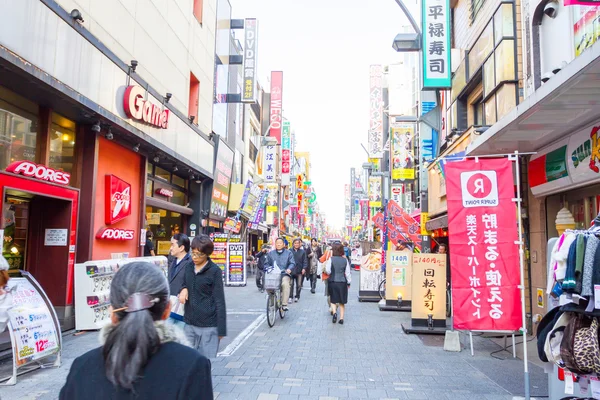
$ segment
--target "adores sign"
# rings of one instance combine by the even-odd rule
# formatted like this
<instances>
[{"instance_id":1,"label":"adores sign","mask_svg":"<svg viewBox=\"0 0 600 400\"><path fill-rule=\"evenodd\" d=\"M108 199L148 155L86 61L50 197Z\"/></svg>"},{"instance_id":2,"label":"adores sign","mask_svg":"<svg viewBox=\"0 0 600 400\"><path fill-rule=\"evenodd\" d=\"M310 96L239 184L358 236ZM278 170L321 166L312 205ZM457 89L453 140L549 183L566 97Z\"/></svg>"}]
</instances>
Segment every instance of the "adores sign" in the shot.
<instances>
[{"instance_id":1,"label":"adores sign","mask_svg":"<svg viewBox=\"0 0 600 400\"><path fill-rule=\"evenodd\" d=\"M161 189L156 189L155 193L162 196L171 198L174 196L174 192L165 188L159 188Z\"/></svg>"},{"instance_id":2,"label":"adores sign","mask_svg":"<svg viewBox=\"0 0 600 400\"><path fill-rule=\"evenodd\" d=\"M6 169L6 171L12 173L34 178L58 184L67 185L70 183L70 174L66 172L55 170L46 166L33 163L29 161L18 161L10 164Z\"/></svg>"},{"instance_id":3,"label":"adores sign","mask_svg":"<svg viewBox=\"0 0 600 400\"><path fill-rule=\"evenodd\" d=\"M134 230L113 228L102 228L96 235L96 239L114 240L118 240L122 241L129 240L134 240Z\"/></svg>"},{"instance_id":4,"label":"adores sign","mask_svg":"<svg viewBox=\"0 0 600 400\"><path fill-rule=\"evenodd\" d=\"M145 122L156 127L164 129L168 129L169 110L154 104L145 98L146 91L140 86L133 85L126 88L123 100L123 106L126 115L130 118Z\"/></svg>"},{"instance_id":5,"label":"adores sign","mask_svg":"<svg viewBox=\"0 0 600 400\"><path fill-rule=\"evenodd\" d=\"M131 185L123 180L113 175L106 175L105 180L105 222L107 225L111 225L128 217L131 213Z\"/></svg>"}]
</instances>

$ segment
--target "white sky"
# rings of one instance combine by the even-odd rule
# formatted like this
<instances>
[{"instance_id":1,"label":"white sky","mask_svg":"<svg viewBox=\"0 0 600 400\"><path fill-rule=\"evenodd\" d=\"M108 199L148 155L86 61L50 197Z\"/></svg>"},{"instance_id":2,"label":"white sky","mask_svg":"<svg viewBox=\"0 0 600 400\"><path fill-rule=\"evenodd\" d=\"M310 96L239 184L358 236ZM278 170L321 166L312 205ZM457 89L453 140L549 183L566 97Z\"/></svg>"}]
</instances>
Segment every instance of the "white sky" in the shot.
<instances>
[{"instance_id":1,"label":"white sky","mask_svg":"<svg viewBox=\"0 0 600 400\"><path fill-rule=\"evenodd\" d=\"M392 49L393 38L408 22L395 0L230 0L233 10L233 18L257 18L259 23L258 42L258 55L259 81L268 91L270 71L283 70L283 111L296 133L297 151L309 151L311 155L311 177L321 211L327 215L327 223L337 228L344 226L344 185L349 183L351 167L359 168L368 156L359 144L367 145L367 133L369 122L369 65L399 62L401 57ZM417 8L415 0L407 0L406 4L413 9Z\"/></svg>"}]
</instances>

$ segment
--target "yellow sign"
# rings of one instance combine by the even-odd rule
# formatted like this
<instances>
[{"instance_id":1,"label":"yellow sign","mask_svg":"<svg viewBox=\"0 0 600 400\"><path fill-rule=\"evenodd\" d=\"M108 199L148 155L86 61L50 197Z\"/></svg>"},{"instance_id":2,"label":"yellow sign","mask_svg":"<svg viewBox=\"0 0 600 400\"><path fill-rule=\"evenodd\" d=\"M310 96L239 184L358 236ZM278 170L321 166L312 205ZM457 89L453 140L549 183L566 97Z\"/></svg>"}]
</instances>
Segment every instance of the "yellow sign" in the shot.
<instances>
[{"instance_id":1,"label":"yellow sign","mask_svg":"<svg viewBox=\"0 0 600 400\"><path fill-rule=\"evenodd\" d=\"M397 180L405 180L409 179L411 180L415 179L415 169L399 168L397 169L393 169L392 172L392 179Z\"/></svg>"},{"instance_id":2,"label":"yellow sign","mask_svg":"<svg viewBox=\"0 0 600 400\"><path fill-rule=\"evenodd\" d=\"M157 249L156 254L159 255L168 255L170 252L171 241L158 241L157 244Z\"/></svg>"},{"instance_id":3,"label":"yellow sign","mask_svg":"<svg viewBox=\"0 0 600 400\"><path fill-rule=\"evenodd\" d=\"M369 186L368 190L369 196L369 207L382 207L382 181L381 176L370 176L369 179Z\"/></svg>"},{"instance_id":4,"label":"yellow sign","mask_svg":"<svg viewBox=\"0 0 600 400\"><path fill-rule=\"evenodd\" d=\"M267 212L277 212L278 208L277 206L267 206Z\"/></svg>"},{"instance_id":5,"label":"yellow sign","mask_svg":"<svg viewBox=\"0 0 600 400\"><path fill-rule=\"evenodd\" d=\"M161 217L160 213L147 213L146 216L147 221L147 225L160 225L160 219Z\"/></svg>"},{"instance_id":6,"label":"yellow sign","mask_svg":"<svg viewBox=\"0 0 600 400\"><path fill-rule=\"evenodd\" d=\"M411 300L411 269L412 253L390 251L385 255L387 256L386 267L386 300L397 302L399 294L404 302Z\"/></svg>"},{"instance_id":7,"label":"yellow sign","mask_svg":"<svg viewBox=\"0 0 600 400\"><path fill-rule=\"evenodd\" d=\"M422 211L421 216L420 222L421 226L421 235L428 235L428 230L427 232L426 224L428 221L429 220L428 213Z\"/></svg>"},{"instance_id":8,"label":"yellow sign","mask_svg":"<svg viewBox=\"0 0 600 400\"><path fill-rule=\"evenodd\" d=\"M427 319L430 314L434 320L446 320L446 254L413 254L412 273L412 296L411 319Z\"/></svg>"},{"instance_id":9,"label":"yellow sign","mask_svg":"<svg viewBox=\"0 0 600 400\"><path fill-rule=\"evenodd\" d=\"M544 290L539 288L537 290L537 303L538 307L543 308L544 308Z\"/></svg>"}]
</instances>

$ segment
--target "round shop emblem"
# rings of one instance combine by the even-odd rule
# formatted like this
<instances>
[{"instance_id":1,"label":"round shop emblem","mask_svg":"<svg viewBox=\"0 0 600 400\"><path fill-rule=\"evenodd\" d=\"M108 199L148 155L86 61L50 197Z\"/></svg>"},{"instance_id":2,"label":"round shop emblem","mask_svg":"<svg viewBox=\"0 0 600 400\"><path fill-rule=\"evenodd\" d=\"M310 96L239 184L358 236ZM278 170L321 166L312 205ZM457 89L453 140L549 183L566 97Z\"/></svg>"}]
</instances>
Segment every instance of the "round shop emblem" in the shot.
<instances>
[{"instance_id":1,"label":"round shop emblem","mask_svg":"<svg viewBox=\"0 0 600 400\"><path fill-rule=\"evenodd\" d=\"M467 184L467 189L469 193L472 196L476 198L483 198L487 197L491 193L492 187L492 183L489 177L481 173L478 173L473 175L468 179Z\"/></svg>"},{"instance_id":2,"label":"round shop emblem","mask_svg":"<svg viewBox=\"0 0 600 400\"><path fill-rule=\"evenodd\" d=\"M498 206L499 202L498 183L497 175L495 171L471 171L461 173L461 186L463 207L475 207Z\"/></svg>"}]
</instances>

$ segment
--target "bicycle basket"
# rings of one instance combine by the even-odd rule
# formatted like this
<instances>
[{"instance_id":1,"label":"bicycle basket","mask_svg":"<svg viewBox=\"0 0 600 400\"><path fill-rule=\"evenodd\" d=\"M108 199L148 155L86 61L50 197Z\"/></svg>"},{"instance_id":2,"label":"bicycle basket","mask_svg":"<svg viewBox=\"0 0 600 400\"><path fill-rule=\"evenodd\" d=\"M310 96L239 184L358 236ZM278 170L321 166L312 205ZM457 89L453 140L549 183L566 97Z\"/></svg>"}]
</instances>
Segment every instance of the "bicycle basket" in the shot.
<instances>
[{"instance_id":1,"label":"bicycle basket","mask_svg":"<svg viewBox=\"0 0 600 400\"><path fill-rule=\"evenodd\" d=\"M277 269L276 272L270 273L265 274L264 281L264 289L269 290L278 290L280 287L282 277L280 272Z\"/></svg>"}]
</instances>

